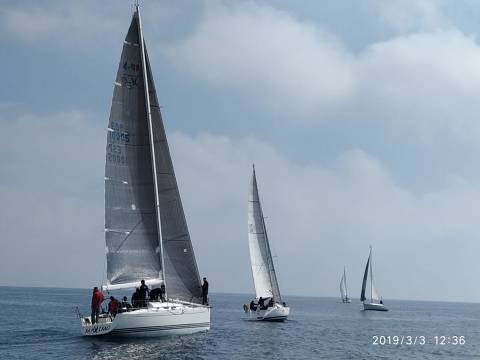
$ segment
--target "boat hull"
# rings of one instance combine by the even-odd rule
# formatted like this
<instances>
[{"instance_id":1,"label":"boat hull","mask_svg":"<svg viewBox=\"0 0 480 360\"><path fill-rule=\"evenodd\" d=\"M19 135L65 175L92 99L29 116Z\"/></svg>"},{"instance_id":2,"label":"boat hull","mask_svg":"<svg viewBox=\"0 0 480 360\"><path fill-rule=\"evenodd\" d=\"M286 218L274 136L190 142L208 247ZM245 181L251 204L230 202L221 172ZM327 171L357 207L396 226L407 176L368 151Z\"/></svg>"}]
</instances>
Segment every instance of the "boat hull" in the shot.
<instances>
[{"instance_id":1,"label":"boat hull","mask_svg":"<svg viewBox=\"0 0 480 360\"><path fill-rule=\"evenodd\" d=\"M388 309L385 305L377 303L363 303L364 310L377 311L388 311Z\"/></svg>"},{"instance_id":2,"label":"boat hull","mask_svg":"<svg viewBox=\"0 0 480 360\"><path fill-rule=\"evenodd\" d=\"M276 304L272 307L270 307L265 310L261 310L257 309L256 311L248 310L248 316L250 320L261 321L285 321L288 317L290 311L289 307L278 304Z\"/></svg>"},{"instance_id":3,"label":"boat hull","mask_svg":"<svg viewBox=\"0 0 480 360\"><path fill-rule=\"evenodd\" d=\"M151 337L157 337L173 335L183 335L210 330L210 308L206 306L201 306L196 304L170 303L150 303L147 308L120 313L113 319L105 315L100 318L98 324L92 325L90 317L85 317L81 318L81 331L84 336L106 336Z\"/></svg>"}]
</instances>

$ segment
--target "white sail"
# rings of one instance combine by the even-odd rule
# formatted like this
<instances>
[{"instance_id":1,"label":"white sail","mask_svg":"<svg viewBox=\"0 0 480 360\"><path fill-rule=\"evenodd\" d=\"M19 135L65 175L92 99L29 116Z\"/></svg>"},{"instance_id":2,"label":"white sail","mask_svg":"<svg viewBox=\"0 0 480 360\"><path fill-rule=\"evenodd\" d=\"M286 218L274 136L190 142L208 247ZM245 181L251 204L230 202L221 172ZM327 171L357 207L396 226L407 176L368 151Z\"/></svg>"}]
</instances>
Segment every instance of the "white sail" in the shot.
<instances>
[{"instance_id":1,"label":"white sail","mask_svg":"<svg viewBox=\"0 0 480 360\"><path fill-rule=\"evenodd\" d=\"M340 292L342 301L346 301L345 300L347 296L345 282L345 277L343 274L340 283Z\"/></svg>"},{"instance_id":2,"label":"white sail","mask_svg":"<svg viewBox=\"0 0 480 360\"><path fill-rule=\"evenodd\" d=\"M371 295L371 301L373 302L377 302L381 299L380 298L375 288L374 282L373 271L373 261L371 256L370 261L370 277Z\"/></svg>"},{"instance_id":3,"label":"white sail","mask_svg":"<svg viewBox=\"0 0 480 360\"><path fill-rule=\"evenodd\" d=\"M272 258L262 210L258 192L255 170L254 168L251 180L248 207L248 231L250 255L253 278L257 298L273 297L275 302L281 302L281 297Z\"/></svg>"}]
</instances>

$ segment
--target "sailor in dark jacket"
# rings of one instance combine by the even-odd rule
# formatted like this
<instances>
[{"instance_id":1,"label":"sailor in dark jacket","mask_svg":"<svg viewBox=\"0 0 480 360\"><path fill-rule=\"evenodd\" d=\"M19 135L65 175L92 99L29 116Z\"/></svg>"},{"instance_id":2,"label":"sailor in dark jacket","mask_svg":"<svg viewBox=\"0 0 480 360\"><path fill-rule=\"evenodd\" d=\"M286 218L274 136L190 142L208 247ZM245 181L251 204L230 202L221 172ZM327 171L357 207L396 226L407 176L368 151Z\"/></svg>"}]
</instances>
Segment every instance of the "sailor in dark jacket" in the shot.
<instances>
[{"instance_id":1,"label":"sailor in dark jacket","mask_svg":"<svg viewBox=\"0 0 480 360\"><path fill-rule=\"evenodd\" d=\"M208 305L208 290L209 284L205 276L203 279L203 283L201 287L202 287L202 304L204 305Z\"/></svg>"}]
</instances>

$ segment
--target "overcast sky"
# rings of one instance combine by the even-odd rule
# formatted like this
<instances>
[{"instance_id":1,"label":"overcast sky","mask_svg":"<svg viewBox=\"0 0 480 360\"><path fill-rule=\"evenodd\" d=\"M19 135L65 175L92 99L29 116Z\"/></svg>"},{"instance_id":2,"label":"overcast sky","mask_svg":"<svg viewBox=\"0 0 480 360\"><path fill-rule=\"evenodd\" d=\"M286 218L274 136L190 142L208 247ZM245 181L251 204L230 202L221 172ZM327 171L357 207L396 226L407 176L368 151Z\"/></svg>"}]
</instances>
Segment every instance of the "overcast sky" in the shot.
<instances>
[{"instance_id":1,"label":"overcast sky","mask_svg":"<svg viewBox=\"0 0 480 360\"><path fill-rule=\"evenodd\" d=\"M144 31L186 215L201 275L209 278L212 291L253 293L247 238L247 197L252 161L256 164L257 178L281 290L284 295L337 296L342 269L345 264L351 297L358 298L370 243L374 250L374 270L378 292L386 299L480 301L480 157L480 3L472 0L260 1L183 1L142 1ZM0 242L0 285L90 287L102 282L104 270L104 171L106 130L114 82L121 50L132 12L131 1L32 1L0 1L0 45L3 56L0 92Z\"/></svg>"}]
</instances>

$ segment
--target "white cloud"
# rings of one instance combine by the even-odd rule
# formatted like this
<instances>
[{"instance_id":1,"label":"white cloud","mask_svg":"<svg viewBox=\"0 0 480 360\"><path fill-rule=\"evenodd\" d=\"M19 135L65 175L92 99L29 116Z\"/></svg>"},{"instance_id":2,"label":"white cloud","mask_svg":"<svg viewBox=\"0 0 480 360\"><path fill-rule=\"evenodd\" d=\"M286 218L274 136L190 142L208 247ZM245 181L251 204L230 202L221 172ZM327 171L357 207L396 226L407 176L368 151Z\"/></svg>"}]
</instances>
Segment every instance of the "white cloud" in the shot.
<instances>
[{"instance_id":1,"label":"white cloud","mask_svg":"<svg viewBox=\"0 0 480 360\"><path fill-rule=\"evenodd\" d=\"M74 2L67 5L62 3L47 7L40 6L23 8L3 8L0 13L4 31L13 34L26 41L42 43L47 42L52 42L73 48L82 45L88 44L92 47L99 39L103 39L110 43L108 39L125 30L118 18L114 17L108 16L100 11L93 11L83 4L79 2ZM104 40L101 45L106 45Z\"/></svg>"},{"instance_id":2,"label":"white cloud","mask_svg":"<svg viewBox=\"0 0 480 360\"><path fill-rule=\"evenodd\" d=\"M300 165L288 159L275 148L252 137L237 139L203 133L194 137L177 132L169 137L181 193L201 273L211 279L212 291L249 292L252 288L247 240L246 209L252 161L256 163L259 188L273 249L276 256L281 289L287 294L336 295L340 272L345 263L348 269L352 296L358 292L369 243L374 246L377 284L385 298L480 300L480 291L472 285L468 274L477 274L477 216L480 205L480 186L453 175L444 188L434 192L417 194L397 184L383 164L366 152L356 149L342 153L330 167L315 163ZM89 286L101 282L104 268L103 205L103 181L105 129L102 123L78 111L42 117L29 115L0 122L0 132L5 135L0 145L2 174L0 181L2 248L0 255L0 283L22 285ZM460 273L463 281L456 281Z\"/></svg>"},{"instance_id":3,"label":"white cloud","mask_svg":"<svg viewBox=\"0 0 480 360\"><path fill-rule=\"evenodd\" d=\"M428 30L448 26L449 22L448 18L444 16L440 8L440 4L438 0L391 0L387 1L379 0L374 0L373 2L382 20L387 24L396 30L402 32L420 30Z\"/></svg>"},{"instance_id":4,"label":"white cloud","mask_svg":"<svg viewBox=\"0 0 480 360\"><path fill-rule=\"evenodd\" d=\"M252 286L249 266L246 224L246 201L252 161L256 163L260 192L273 249L277 255L280 286L284 292L291 294L336 295L340 272L344 263L349 269L352 295L358 293L369 244L374 246L377 283L385 298L438 299L463 300L480 298L480 292L466 283L455 281L458 274L471 274L477 271L476 261L471 255L476 249L476 214L479 210L480 186L456 177L443 189L432 193L417 194L396 184L388 169L372 156L360 150L352 150L341 155L331 168L319 164L299 165L288 160L274 148L253 138L235 140L206 134L190 137L177 133L173 135L172 149L178 177L196 251L202 273L211 278L213 286L220 291L244 291Z\"/></svg>"},{"instance_id":5,"label":"white cloud","mask_svg":"<svg viewBox=\"0 0 480 360\"><path fill-rule=\"evenodd\" d=\"M478 139L479 134L478 119L480 109L477 94L480 87L480 49L475 40L450 27L434 30L426 26L423 31L402 35L371 44L359 53L354 53L345 48L340 41L317 26L297 19L287 13L249 2L231 5L216 3L207 7L205 16L192 34L165 50L173 63L199 77L215 84L237 88L260 103L266 104L278 112L286 112L290 121L331 121L339 119L373 122L403 136L413 136L429 142L438 134L451 134ZM421 2L418 7L429 14L429 2Z\"/></svg>"},{"instance_id":6,"label":"white cloud","mask_svg":"<svg viewBox=\"0 0 480 360\"><path fill-rule=\"evenodd\" d=\"M102 203L103 205L103 159L104 149L103 140L106 131L88 116L79 112L70 112L47 116L26 115L11 119L0 120L0 130L4 137L0 145L1 159L0 196L2 203L0 214L0 227L2 231L2 250L0 254L0 283L14 285L90 286L92 282L97 284L102 280L104 243Z\"/></svg>"}]
</instances>

